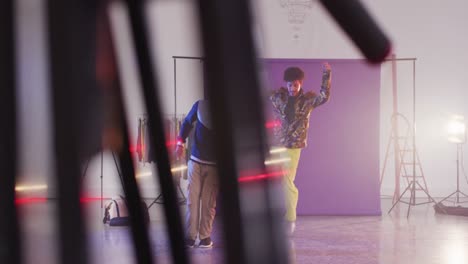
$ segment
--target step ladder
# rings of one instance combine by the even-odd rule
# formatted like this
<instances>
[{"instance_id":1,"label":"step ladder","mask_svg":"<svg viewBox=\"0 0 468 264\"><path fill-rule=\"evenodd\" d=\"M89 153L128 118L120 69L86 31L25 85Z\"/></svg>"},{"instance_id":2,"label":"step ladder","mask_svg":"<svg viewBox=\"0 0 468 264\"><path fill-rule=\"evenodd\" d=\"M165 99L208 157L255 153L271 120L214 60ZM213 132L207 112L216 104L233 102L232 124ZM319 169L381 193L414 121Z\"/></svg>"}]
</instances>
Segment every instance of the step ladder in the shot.
<instances>
[{"instance_id":1,"label":"step ladder","mask_svg":"<svg viewBox=\"0 0 468 264\"><path fill-rule=\"evenodd\" d=\"M390 147L394 144L395 149L398 151L398 155L394 157L399 159L395 163L398 167L397 169L399 177L405 185L405 189L401 195L399 193L399 189L396 188L393 197L393 205L389 212L390 212L399 201L411 205L417 205L435 202L429 193L422 166L420 160L419 154L413 143L414 135L414 131L413 127L407 118L402 113L397 113L392 116L392 128L387 147L382 171L380 180L380 184L382 185L387 163L389 160ZM422 193L428 198L427 202L421 203L416 203L417 192ZM398 124L402 125L402 129L398 129L400 131L404 131L400 137L393 127L393 125ZM409 202L401 200L408 191L410 192Z\"/></svg>"},{"instance_id":2,"label":"step ladder","mask_svg":"<svg viewBox=\"0 0 468 264\"><path fill-rule=\"evenodd\" d=\"M411 129L408 130L410 131L408 134L403 140L403 148L400 149L400 167L399 172L400 176L404 179L406 184L405 188L409 186L412 180L418 182L420 187L418 187L414 190L419 191L424 191L429 192L422 167L417 149L413 149L413 145L409 144L412 137ZM415 155L415 157L412 156Z\"/></svg>"}]
</instances>

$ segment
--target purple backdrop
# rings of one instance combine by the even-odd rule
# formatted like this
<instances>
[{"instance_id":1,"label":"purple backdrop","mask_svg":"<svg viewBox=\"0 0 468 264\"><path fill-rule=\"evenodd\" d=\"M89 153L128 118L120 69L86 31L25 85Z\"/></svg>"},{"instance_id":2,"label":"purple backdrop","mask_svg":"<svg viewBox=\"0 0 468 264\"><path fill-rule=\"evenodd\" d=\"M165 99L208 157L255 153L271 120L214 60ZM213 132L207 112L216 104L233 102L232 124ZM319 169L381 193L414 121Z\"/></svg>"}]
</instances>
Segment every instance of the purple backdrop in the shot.
<instances>
[{"instance_id":1,"label":"purple backdrop","mask_svg":"<svg viewBox=\"0 0 468 264\"><path fill-rule=\"evenodd\" d=\"M327 60L332 68L332 88L330 101L314 110L311 115L308 141L308 145L302 152L295 182L299 190L298 215L380 215L379 160L379 134L380 66L370 66L362 60ZM303 86L305 91L313 90L318 93L321 82L321 65L324 60L284 59L264 59L264 68L267 80L267 86L270 90L286 85L282 79L284 70L288 67L295 66L301 67L306 75ZM267 111L267 116L271 117L271 107Z\"/></svg>"}]
</instances>

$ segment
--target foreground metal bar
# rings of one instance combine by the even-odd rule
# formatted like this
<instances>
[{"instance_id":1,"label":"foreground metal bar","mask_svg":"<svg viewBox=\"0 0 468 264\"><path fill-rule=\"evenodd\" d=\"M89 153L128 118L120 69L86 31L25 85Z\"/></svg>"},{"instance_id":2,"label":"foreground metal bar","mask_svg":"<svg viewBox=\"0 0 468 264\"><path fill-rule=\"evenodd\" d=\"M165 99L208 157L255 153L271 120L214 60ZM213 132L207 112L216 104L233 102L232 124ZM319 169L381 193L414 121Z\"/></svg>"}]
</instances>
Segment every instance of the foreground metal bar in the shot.
<instances>
[{"instance_id":1,"label":"foreground metal bar","mask_svg":"<svg viewBox=\"0 0 468 264\"><path fill-rule=\"evenodd\" d=\"M364 6L359 0L321 0L319 1L359 49L369 62L374 63L380 63L391 53L391 42L378 25Z\"/></svg>"},{"instance_id":2,"label":"foreground metal bar","mask_svg":"<svg viewBox=\"0 0 468 264\"><path fill-rule=\"evenodd\" d=\"M159 96L156 91L158 90L156 73L153 69L152 57L149 46L148 31L146 27L144 1L140 0L127 0L132 35L135 46L138 68L140 74L144 98L144 103L149 122L149 130L151 141L151 148L154 149L155 156L162 195L164 199L164 211L169 234L172 253L173 262L180 264L188 263L188 258L187 253L184 247L184 235L179 207L177 203L177 194L171 171L169 158L166 146L162 115Z\"/></svg>"},{"instance_id":3,"label":"foreground metal bar","mask_svg":"<svg viewBox=\"0 0 468 264\"><path fill-rule=\"evenodd\" d=\"M82 98L85 90L96 88L94 71L89 71L89 68L94 66L96 4L91 1L75 0L49 0L48 6L49 42L50 66L51 72L50 76L53 117L53 135L55 146L55 170L57 186L58 208L58 232L59 258L61 263L74 264L88 264L88 254L86 244L86 229L82 208L80 204L81 149L80 140L82 131L80 126L83 116L82 110L84 109Z\"/></svg>"},{"instance_id":4,"label":"foreground metal bar","mask_svg":"<svg viewBox=\"0 0 468 264\"><path fill-rule=\"evenodd\" d=\"M125 117L125 108L122 88L118 74L117 57L117 52L114 45L111 32L110 19L108 12L108 6L104 5L99 8L98 21L98 52L97 61L98 69L107 69L109 70L98 71L98 79L102 89L106 91L109 98L108 102L112 102L107 107L114 112L115 124L110 125L111 128L118 130L117 134L121 135L121 144L117 143L110 146L113 159L124 191L130 218L130 223L134 253L137 263L146 264L155 264L153 257L148 231L148 224L144 218L143 212L147 209L142 202L140 191L135 176L135 170L132 157L130 151L129 133L130 129L127 121ZM118 163L114 152L117 152Z\"/></svg>"},{"instance_id":5,"label":"foreground metal bar","mask_svg":"<svg viewBox=\"0 0 468 264\"><path fill-rule=\"evenodd\" d=\"M266 172L264 164L266 151L264 124L260 83L257 73L257 62L251 25L249 2L245 0L199 0L198 4L202 30L203 49L205 57L207 96L211 107L216 133L215 142L220 179L220 196L222 204L223 229L225 242L225 261L232 264L243 263L288 263L288 256L281 226L282 219L277 206L271 200L275 193L269 180L243 183L241 188L238 183L238 178L248 174L261 175Z\"/></svg>"},{"instance_id":6,"label":"foreground metal bar","mask_svg":"<svg viewBox=\"0 0 468 264\"><path fill-rule=\"evenodd\" d=\"M2 123L2 129L0 129L0 263L22 263L20 246L19 229L17 210L15 206L15 182L17 171L17 155L16 102L16 97L15 93L16 83L15 43L14 34L14 1L10 0L0 1L0 119Z\"/></svg>"}]
</instances>

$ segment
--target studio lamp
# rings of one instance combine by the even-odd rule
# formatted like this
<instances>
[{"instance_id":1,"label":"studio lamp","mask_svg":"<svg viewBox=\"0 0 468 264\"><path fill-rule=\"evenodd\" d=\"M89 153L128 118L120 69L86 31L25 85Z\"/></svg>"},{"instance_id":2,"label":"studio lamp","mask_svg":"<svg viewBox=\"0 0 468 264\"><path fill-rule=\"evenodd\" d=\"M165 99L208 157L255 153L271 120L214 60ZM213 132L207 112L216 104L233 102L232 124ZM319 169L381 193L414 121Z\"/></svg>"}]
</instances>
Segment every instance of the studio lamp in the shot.
<instances>
[{"instance_id":1,"label":"studio lamp","mask_svg":"<svg viewBox=\"0 0 468 264\"><path fill-rule=\"evenodd\" d=\"M449 123L448 124L447 129L448 135L448 139L449 141L454 143L461 144L466 142L466 125L464 121L464 117L462 116L456 115L458 116L453 116Z\"/></svg>"},{"instance_id":2,"label":"studio lamp","mask_svg":"<svg viewBox=\"0 0 468 264\"><path fill-rule=\"evenodd\" d=\"M459 184L459 177L460 157L462 154L462 146L466 141L466 125L463 116L456 115L452 117L448 124L447 128L447 132L448 140L453 143L456 143L457 151L456 163L457 169L457 189L453 193L446 197L440 202L442 202L455 195L456 195L456 203L460 203L460 197L463 196L468 199L468 195L460 191Z\"/></svg>"}]
</instances>

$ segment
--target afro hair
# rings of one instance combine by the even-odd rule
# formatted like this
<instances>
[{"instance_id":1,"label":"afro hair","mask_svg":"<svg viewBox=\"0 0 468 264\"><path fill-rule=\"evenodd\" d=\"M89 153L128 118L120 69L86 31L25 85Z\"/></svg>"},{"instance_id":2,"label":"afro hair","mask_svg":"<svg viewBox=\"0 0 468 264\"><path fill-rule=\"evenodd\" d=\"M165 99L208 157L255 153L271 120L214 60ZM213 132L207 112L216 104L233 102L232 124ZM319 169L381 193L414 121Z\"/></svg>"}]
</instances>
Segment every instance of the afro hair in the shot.
<instances>
[{"instance_id":1,"label":"afro hair","mask_svg":"<svg viewBox=\"0 0 468 264\"><path fill-rule=\"evenodd\" d=\"M288 67L284 72L284 81L288 82L296 80L303 80L304 78L304 72L298 67Z\"/></svg>"}]
</instances>

